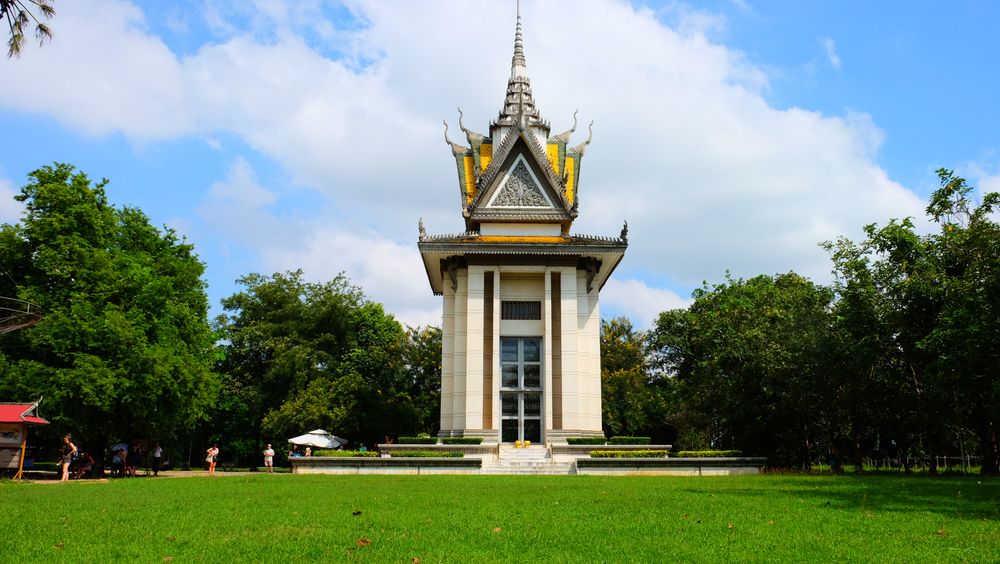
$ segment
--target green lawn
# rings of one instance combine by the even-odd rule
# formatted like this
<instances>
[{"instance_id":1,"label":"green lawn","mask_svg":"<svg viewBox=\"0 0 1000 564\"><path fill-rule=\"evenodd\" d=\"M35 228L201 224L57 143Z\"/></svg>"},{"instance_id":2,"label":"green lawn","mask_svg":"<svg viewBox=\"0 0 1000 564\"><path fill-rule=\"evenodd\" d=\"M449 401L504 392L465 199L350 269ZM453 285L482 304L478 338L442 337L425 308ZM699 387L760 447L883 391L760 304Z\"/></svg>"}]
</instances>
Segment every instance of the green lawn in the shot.
<instances>
[{"instance_id":1,"label":"green lawn","mask_svg":"<svg viewBox=\"0 0 1000 564\"><path fill-rule=\"evenodd\" d=\"M1000 559L1000 481L975 478L782 476L696 478L662 477L369 476L247 475L217 477L140 479L60 484L0 483L0 562L45 561L187 561L360 560L394 562L542 561L546 562L787 561L994 562Z\"/></svg>"}]
</instances>

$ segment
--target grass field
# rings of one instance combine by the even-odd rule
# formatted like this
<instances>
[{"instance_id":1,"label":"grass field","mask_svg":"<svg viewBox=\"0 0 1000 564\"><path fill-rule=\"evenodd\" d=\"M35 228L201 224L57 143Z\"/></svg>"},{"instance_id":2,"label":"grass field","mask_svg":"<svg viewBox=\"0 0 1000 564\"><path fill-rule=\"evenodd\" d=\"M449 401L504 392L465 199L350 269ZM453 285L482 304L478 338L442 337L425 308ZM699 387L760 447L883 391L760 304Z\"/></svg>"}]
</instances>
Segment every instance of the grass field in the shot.
<instances>
[{"instance_id":1,"label":"grass field","mask_svg":"<svg viewBox=\"0 0 1000 564\"><path fill-rule=\"evenodd\" d=\"M563 562L771 561L992 562L1000 561L1000 481L975 478L780 476L697 478L662 477L372 476L262 475L250 474L236 476L142 479L54 484L0 482L0 562L83 561L185 562L190 561L288 561L467 562L526 561Z\"/></svg>"}]
</instances>

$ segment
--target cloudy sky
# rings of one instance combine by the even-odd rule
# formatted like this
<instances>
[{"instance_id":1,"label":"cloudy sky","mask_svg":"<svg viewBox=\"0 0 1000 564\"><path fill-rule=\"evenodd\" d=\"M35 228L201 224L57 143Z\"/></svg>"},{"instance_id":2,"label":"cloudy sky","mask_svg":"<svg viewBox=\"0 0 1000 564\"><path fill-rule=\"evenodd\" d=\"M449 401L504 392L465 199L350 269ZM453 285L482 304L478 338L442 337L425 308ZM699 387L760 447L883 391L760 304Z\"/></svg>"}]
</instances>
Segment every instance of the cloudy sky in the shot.
<instances>
[{"instance_id":1,"label":"cloudy sky","mask_svg":"<svg viewBox=\"0 0 1000 564\"><path fill-rule=\"evenodd\" d=\"M325 280L343 271L399 319L412 325L440 322L440 299L431 295L416 247L418 217L432 234L462 231L455 164L442 136L442 119L455 126L460 105L468 126L484 132L501 107L513 45L515 0L57 0L51 43L30 46L20 59L0 61L0 65L0 222L16 222L21 210L12 197L32 170L55 161L72 163L96 179L108 178L111 202L141 207L157 225L168 225L191 239L204 262L214 314L241 274L302 268L310 279ZM793 270L823 283L830 280L830 260L816 244L843 235L858 238L862 225L892 217L921 216L938 167L955 168L981 190L1000 190L1000 114L997 98L1000 3L981 1L784 1L523 0L524 44L536 103L555 131L567 130L577 107L582 124L594 120L594 139L582 164L578 234L615 235L629 221L630 249L602 295L603 315L627 315L643 328L664 309L686 306L695 287L724 280L726 272L745 277Z\"/></svg>"}]
</instances>

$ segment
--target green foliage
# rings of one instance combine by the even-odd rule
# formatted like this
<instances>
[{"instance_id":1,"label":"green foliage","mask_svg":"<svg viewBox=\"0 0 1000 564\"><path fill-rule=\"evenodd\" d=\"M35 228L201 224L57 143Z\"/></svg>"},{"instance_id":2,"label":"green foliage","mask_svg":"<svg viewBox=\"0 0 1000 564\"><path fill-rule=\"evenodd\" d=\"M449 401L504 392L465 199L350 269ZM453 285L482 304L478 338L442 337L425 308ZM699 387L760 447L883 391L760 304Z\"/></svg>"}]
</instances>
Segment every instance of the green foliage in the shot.
<instances>
[{"instance_id":1,"label":"green foliage","mask_svg":"<svg viewBox=\"0 0 1000 564\"><path fill-rule=\"evenodd\" d=\"M342 274L327 283L306 283L300 270L266 277L258 274L247 275L238 281L244 290L222 301L226 314L217 320L217 330L227 339L219 369L228 375L230 409L217 415L225 436L253 436L258 443L266 436L284 439L318 427L330 430L357 443L374 445L386 437L420 430L437 394L422 361L433 353L434 329L405 331L380 305L366 300L361 291Z\"/></svg>"},{"instance_id":2,"label":"green foliage","mask_svg":"<svg viewBox=\"0 0 1000 564\"><path fill-rule=\"evenodd\" d=\"M663 442L672 431L672 425L667 421L670 413L667 402L667 391L668 381L651 372L647 363L646 335L634 329L630 321L625 317L602 321L601 328L601 362L603 429L607 435L621 435L644 434L656 436Z\"/></svg>"},{"instance_id":3,"label":"green foliage","mask_svg":"<svg viewBox=\"0 0 1000 564\"><path fill-rule=\"evenodd\" d=\"M476 437L447 437L442 439L442 443L446 445L477 445L482 443L482 438Z\"/></svg>"},{"instance_id":4,"label":"green foliage","mask_svg":"<svg viewBox=\"0 0 1000 564\"><path fill-rule=\"evenodd\" d=\"M567 438L567 443L570 445L603 445L607 443L607 441L605 438L593 437L576 437L574 438Z\"/></svg>"},{"instance_id":5,"label":"green foliage","mask_svg":"<svg viewBox=\"0 0 1000 564\"><path fill-rule=\"evenodd\" d=\"M407 437L399 437L397 441L398 444L437 444L438 439L434 437Z\"/></svg>"},{"instance_id":6,"label":"green foliage","mask_svg":"<svg viewBox=\"0 0 1000 564\"><path fill-rule=\"evenodd\" d=\"M380 456L378 452L370 451L344 450L322 449L318 449L313 452L313 456L326 457L366 457L371 458Z\"/></svg>"},{"instance_id":7,"label":"green foliage","mask_svg":"<svg viewBox=\"0 0 1000 564\"><path fill-rule=\"evenodd\" d=\"M738 457L742 455L741 451L735 450L698 450L696 451L679 451L673 454L675 456L681 458L709 458L732 457Z\"/></svg>"},{"instance_id":8,"label":"green foliage","mask_svg":"<svg viewBox=\"0 0 1000 564\"><path fill-rule=\"evenodd\" d=\"M157 230L139 209L116 208L108 203L104 188L107 180L93 186L87 176L70 165L58 164L34 171L16 199L25 203L25 213L20 224L0 226L0 295L14 296L41 305L44 319L32 328L5 335L0 342L0 397L30 399L44 396L43 411L55 425L41 433L60 434L71 431L83 447L102 449L112 440L140 437L169 437L208 417L220 384L212 369L215 339L208 324L203 264L197 259L192 246L170 229Z\"/></svg>"},{"instance_id":9,"label":"green foliage","mask_svg":"<svg viewBox=\"0 0 1000 564\"><path fill-rule=\"evenodd\" d=\"M402 457L425 458L459 458L464 457L464 453L458 452L432 451L398 451L391 454L392 457Z\"/></svg>"},{"instance_id":10,"label":"green foliage","mask_svg":"<svg viewBox=\"0 0 1000 564\"><path fill-rule=\"evenodd\" d=\"M691 308L662 314L651 338L655 365L674 377L676 407L682 414L677 423L699 434L682 435L681 445L687 448L733 446L770 458L780 465L809 466L813 443L822 436L828 413L829 383L835 379L831 348L833 291L793 273L772 276L760 276L747 280L728 278L727 283L697 290Z\"/></svg>"},{"instance_id":11,"label":"green foliage","mask_svg":"<svg viewBox=\"0 0 1000 564\"><path fill-rule=\"evenodd\" d=\"M667 458L667 451L659 450L592 450L589 455L593 458Z\"/></svg>"},{"instance_id":12,"label":"green foliage","mask_svg":"<svg viewBox=\"0 0 1000 564\"><path fill-rule=\"evenodd\" d=\"M844 435L857 468L874 437L891 436L898 445L903 459L919 445L930 455L962 449L967 435L975 435L983 460L983 474L1000 475L1000 454L996 428L1000 421L1000 369L994 344L1000 341L1000 228L995 213L1000 194L986 194L978 207L970 200L972 189L950 170L938 170L941 187L932 194L926 213L941 227L938 233L921 235L910 219L865 227L866 239L859 244L843 238L824 245L832 254L838 276L837 289L842 298L837 305L838 333L843 344L848 376L843 387Z\"/></svg>"},{"instance_id":13,"label":"green foliage","mask_svg":"<svg viewBox=\"0 0 1000 564\"><path fill-rule=\"evenodd\" d=\"M615 445L647 445L651 443L651 438L647 436L613 436L608 440L608 444Z\"/></svg>"}]
</instances>

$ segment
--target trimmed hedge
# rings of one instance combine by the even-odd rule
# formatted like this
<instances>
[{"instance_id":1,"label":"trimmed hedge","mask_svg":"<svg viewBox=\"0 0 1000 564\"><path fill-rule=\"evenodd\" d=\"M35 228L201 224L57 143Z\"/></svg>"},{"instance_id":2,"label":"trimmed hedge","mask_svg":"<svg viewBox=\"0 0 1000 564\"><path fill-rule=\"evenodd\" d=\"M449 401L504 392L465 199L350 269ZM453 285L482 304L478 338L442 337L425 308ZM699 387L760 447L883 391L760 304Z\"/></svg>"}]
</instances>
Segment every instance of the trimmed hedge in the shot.
<instances>
[{"instance_id":1,"label":"trimmed hedge","mask_svg":"<svg viewBox=\"0 0 1000 564\"><path fill-rule=\"evenodd\" d=\"M735 450L706 450L704 451L680 451L674 454L675 456L683 458L704 458L727 457L737 457L742 455L741 451Z\"/></svg>"},{"instance_id":2,"label":"trimmed hedge","mask_svg":"<svg viewBox=\"0 0 1000 564\"><path fill-rule=\"evenodd\" d=\"M398 444L437 444L438 441L436 437L399 437L397 441Z\"/></svg>"},{"instance_id":3,"label":"trimmed hedge","mask_svg":"<svg viewBox=\"0 0 1000 564\"><path fill-rule=\"evenodd\" d=\"M481 444L483 439L480 437L449 437L442 439L443 444L448 445L476 445Z\"/></svg>"},{"instance_id":4,"label":"trimmed hedge","mask_svg":"<svg viewBox=\"0 0 1000 564\"><path fill-rule=\"evenodd\" d=\"M567 443L570 445L602 445L606 444L606 439L598 437L579 437L575 438L567 438Z\"/></svg>"},{"instance_id":5,"label":"trimmed hedge","mask_svg":"<svg viewBox=\"0 0 1000 564\"><path fill-rule=\"evenodd\" d=\"M623 451L616 450L594 450L589 453L592 458L666 458L667 451L647 450Z\"/></svg>"},{"instance_id":6,"label":"trimmed hedge","mask_svg":"<svg viewBox=\"0 0 1000 564\"><path fill-rule=\"evenodd\" d=\"M426 458L457 458L464 457L464 453L458 452L448 452L426 451L404 451L400 452L395 452L391 454L391 457L403 457Z\"/></svg>"},{"instance_id":7,"label":"trimmed hedge","mask_svg":"<svg viewBox=\"0 0 1000 564\"><path fill-rule=\"evenodd\" d=\"M379 456L379 452L369 451L335 450L318 449L314 452L314 456L341 457L375 457Z\"/></svg>"},{"instance_id":8,"label":"trimmed hedge","mask_svg":"<svg viewBox=\"0 0 1000 564\"><path fill-rule=\"evenodd\" d=\"M609 439L608 444L615 445L648 445L651 441L651 437L631 436L614 436Z\"/></svg>"}]
</instances>

